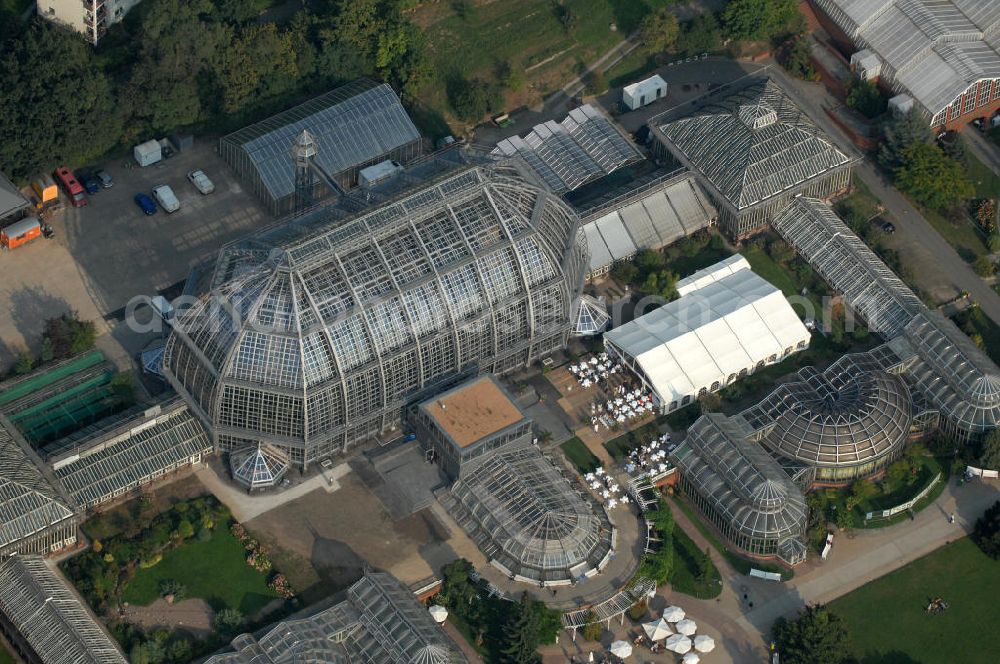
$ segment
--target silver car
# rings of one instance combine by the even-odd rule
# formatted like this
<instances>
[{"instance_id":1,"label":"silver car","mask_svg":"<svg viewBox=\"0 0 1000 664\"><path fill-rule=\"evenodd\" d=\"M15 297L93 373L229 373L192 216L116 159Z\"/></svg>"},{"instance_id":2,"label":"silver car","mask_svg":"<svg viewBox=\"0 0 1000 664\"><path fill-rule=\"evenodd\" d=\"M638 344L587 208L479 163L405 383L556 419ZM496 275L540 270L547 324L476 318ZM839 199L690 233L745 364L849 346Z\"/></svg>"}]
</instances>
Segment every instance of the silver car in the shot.
<instances>
[{"instance_id":1,"label":"silver car","mask_svg":"<svg viewBox=\"0 0 1000 664\"><path fill-rule=\"evenodd\" d=\"M202 170L195 170L187 174L187 177L192 184L196 187L201 194L206 195L212 193L214 190L214 184Z\"/></svg>"}]
</instances>

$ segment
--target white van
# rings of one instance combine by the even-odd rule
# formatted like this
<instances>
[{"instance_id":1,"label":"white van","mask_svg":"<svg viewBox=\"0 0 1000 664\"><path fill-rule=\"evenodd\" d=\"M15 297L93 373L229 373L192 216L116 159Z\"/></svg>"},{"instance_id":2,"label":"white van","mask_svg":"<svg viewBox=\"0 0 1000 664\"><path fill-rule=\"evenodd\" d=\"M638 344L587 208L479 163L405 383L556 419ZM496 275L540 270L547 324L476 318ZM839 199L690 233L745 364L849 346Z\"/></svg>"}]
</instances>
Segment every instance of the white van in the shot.
<instances>
[{"instance_id":1,"label":"white van","mask_svg":"<svg viewBox=\"0 0 1000 664\"><path fill-rule=\"evenodd\" d=\"M159 205L163 209L168 213L172 213L176 211L180 208L180 203L171 188L166 185L160 185L153 188L152 192L154 197Z\"/></svg>"}]
</instances>

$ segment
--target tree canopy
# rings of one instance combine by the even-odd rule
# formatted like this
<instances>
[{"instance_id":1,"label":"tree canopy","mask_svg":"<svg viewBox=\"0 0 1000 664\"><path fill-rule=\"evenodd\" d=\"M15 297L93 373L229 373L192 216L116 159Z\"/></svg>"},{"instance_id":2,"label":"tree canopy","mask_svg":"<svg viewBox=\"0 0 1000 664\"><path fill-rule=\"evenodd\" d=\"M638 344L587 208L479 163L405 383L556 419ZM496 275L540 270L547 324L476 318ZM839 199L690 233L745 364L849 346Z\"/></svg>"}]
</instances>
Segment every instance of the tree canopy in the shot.
<instances>
[{"instance_id":1,"label":"tree canopy","mask_svg":"<svg viewBox=\"0 0 1000 664\"><path fill-rule=\"evenodd\" d=\"M995 560L1000 560L1000 501L996 501L976 522L972 538L982 551Z\"/></svg>"},{"instance_id":2,"label":"tree canopy","mask_svg":"<svg viewBox=\"0 0 1000 664\"><path fill-rule=\"evenodd\" d=\"M899 166L903 161L903 154L905 150L919 143L929 143L932 137L929 126L919 112L914 109L906 113L890 118L883 127L883 136L878 155L878 161L884 168L893 169Z\"/></svg>"},{"instance_id":3,"label":"tree canopy","mask_svg":"<svg viewBox=\"0 0 1000 664\"><path fill-rule=\"evenodd\" d=\"M0 97L0 170L21 181L62 164L74 168L99 158L117 145L127 145L185 127L198 126L226 132L266 114L365 74L385 80L404 96L412 95L435 74L426 59L424 35L402 14L400 0L328 0L315 4L316 13L304 7L281 22L255 20L258 4L237 0L159 0L138 5L121 24L114 25L96 49L70 30L40 18L3 42L0 58L0 84L6 93Z\"/></svg>"},{"instance_id":4,"label":"tree canopy","mask_svg":"<svg viewBox=\"0 0 1000 664\"><path fill-rule=\"evenodd\" d=\"M854 79L849 85L846 101L848 106L856 110L867 118L875 118L886 110L887 103L875 83L866 80Z\"/></svg>"},{"instance_id":5,"label":"tree canopy","mask_svg":"<svg viewBox=\"0 0 1000 664\"><path fill-rule=\"evenodd\" d=\"M947 156L938 146L926 143L917 143L903 150L900 156L901 163L894 169L895 182L898 187L921 204L934 209L939 209L954 205L973 196L975 192L973 184L969 181L961 164Z\"/></svg>"},{"instance_id":6,"label":"tree canopy","mask_svg":"<svg viewBox=\"0 0 1000 664\"><path fill-rule=\"evenodd\" d=\"M743 40L769 40L781 34L798 14L798 3L794 0L730 0L723 13L723 21L727 34L734 39Z\"/></svg>"},{"instance_id":7,"label":"tree canopy","mask_svg":"<svg viewBox=\"0 0 1000 664\"><path fill-rule=\"evenodd\" d=\"M810 605L801 611L794 620L779 618L772 630L783 664L813 664L820 661L826 664L840 664L848 661L850 650L848 644L849 636L846 626L841 618L819 605Z\"/></svg>"},{"instance_id":8,"label":"tree canopy","mask_svg":"<svg viewBox=\"0 0 1000 664\"><path fill-rule=\"evenodd\" d=\"M659 53L673 48L676 44L680 29L677 17L666 8L662 8L647 15L640 25L640 40L644 48L652 53Z\"/></svg>"},{"instance_id":9,"label":"tree canopy","mask_svg":"<svg viewBox=\"0 0 1000 664\"><path fill-rule=\"evenodd\" d=\"M981 445L978 461L979 465L983 468L991 470L1000 470L1000 429L995 429L986 436Z\"/></svg>"}]
</instances>

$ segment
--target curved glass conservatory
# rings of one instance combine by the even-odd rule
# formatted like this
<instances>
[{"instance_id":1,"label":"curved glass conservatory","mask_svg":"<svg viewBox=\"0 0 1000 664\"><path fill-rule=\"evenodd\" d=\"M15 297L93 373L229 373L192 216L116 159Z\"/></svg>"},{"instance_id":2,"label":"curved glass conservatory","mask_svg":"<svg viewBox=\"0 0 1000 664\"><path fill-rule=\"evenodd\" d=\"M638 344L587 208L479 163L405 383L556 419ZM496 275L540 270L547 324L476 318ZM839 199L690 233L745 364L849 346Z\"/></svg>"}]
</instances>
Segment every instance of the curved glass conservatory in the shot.
<instances>
[{"instance_id":1,"label":"curved glass conservatory","mask_svg":"<svg viewBox=\"0 0 1000 664\"><path fill-rule=\"evenodd\" d=\"M207 423L219 451L265 442L284 449L293 463L304 465L399 426L404 405L437 392L458 376L478 372L504 373L525 365L565 345L571 328L572 301L581 288L587 264L575 214L566 204L533 182L519 164L503 162L486 167L466 167L392 202L291 244L248 252L247 259L223 284L180 317L166 347L163 373Z\"/></svg>"},{"instance_id":2,"label":"curved glass conservatory","mask_svg":"<svg viewBox=\"0 0 1000 664\"><path fill-rule=\"evenodd\" d=\"M912 420L910 393L905 382L898 376L881 371L820 373L811 366L799 371L800 381L781 385L766 401L780 403L781 413L760 441L777 456L802 462L815 468L815 480L841 482L872 474L899 456L909 436Z\"/></svg>"},{"instance_id":3,"label":"curved glass conservatory","mask_svg":"<svg viewBox=\"0 0 1000 664\"><path fill-rule=\"evenodd\" d=\"M803 494L777 462L758 444L748 439L753 432L740 416L730 418L718 413L710 413L703 416L688 430L686 439L671 453L671 458L680 471L680 487L725 537L737 547L755 557L776 558L793 565L803 561L806 555L805 540L807 508Z\"/></svg>"},{"instance_id":4,"label":"curved glass conservatory","mask_svg":"<svg viewBox=\"0 0 1000 664\"><path fill-rule=\"evenodd\" d=\"M446 507L476 543L490 562L516 580L544 586L567 585L601 571L613 554L614 529L602 507L582 497L549 459L532 445L492 455L454 484Z\"/></svg>"}]
</instances>

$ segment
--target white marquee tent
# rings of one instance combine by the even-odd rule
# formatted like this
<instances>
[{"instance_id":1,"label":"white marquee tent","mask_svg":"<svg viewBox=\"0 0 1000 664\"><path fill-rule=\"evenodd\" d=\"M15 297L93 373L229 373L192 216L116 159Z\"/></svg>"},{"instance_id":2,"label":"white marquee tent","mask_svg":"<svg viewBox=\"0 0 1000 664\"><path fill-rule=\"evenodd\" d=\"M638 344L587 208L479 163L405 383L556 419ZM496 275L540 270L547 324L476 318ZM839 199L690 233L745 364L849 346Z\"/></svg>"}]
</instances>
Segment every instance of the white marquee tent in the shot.
<instances>
[{"instance_id":1,"label":"white marquee tent","mask_svg":"<svg viewBox=\"0 0 1000 664\"><path fill-rule=\"evenodd\" d=\"M703 391L713 392L762 366L780 361L789 355L808 346L810 334L780 290L756 274L747 266L716 279L706 278L698 289L690 290L682 297L605 334L604 339L607 350L619 358L655 392L663 409L668 412L691 401Z\"/></svg>"}]
</instances>

